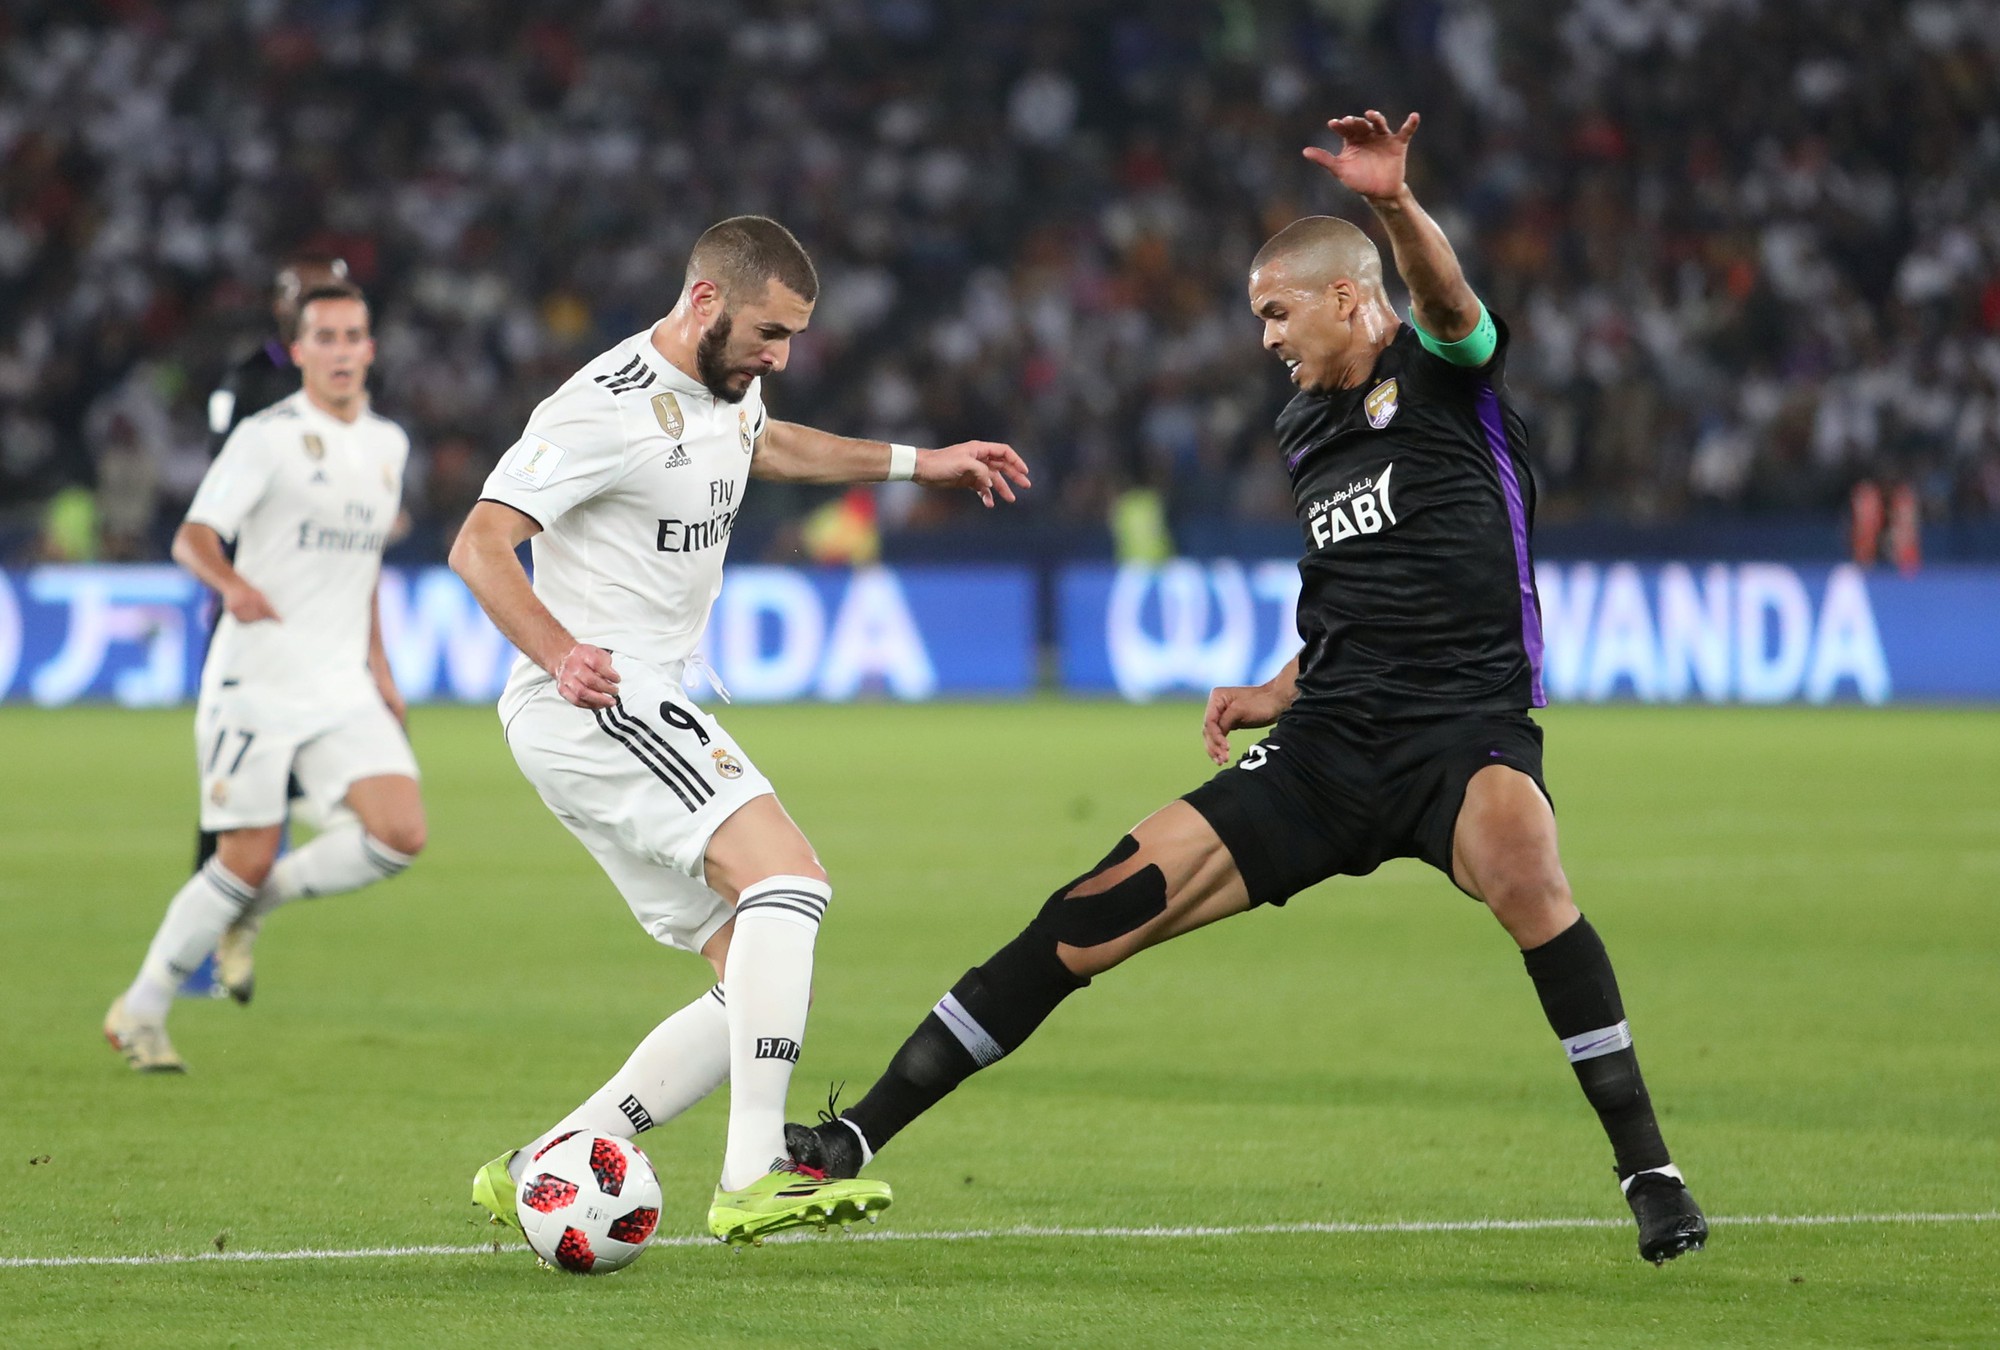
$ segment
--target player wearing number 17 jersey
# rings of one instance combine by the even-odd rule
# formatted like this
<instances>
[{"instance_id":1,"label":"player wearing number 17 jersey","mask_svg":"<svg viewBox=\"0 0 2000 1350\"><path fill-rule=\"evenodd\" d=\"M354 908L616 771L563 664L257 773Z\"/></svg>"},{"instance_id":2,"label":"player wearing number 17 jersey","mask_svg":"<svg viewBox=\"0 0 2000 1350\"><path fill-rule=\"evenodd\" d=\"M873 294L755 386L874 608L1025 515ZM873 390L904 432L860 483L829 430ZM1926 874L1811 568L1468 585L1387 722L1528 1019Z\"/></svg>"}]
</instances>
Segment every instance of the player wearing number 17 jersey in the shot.
<instances>
[{"instance_id":1,"label":"player wearing number 17 jersey","mask_svg":"<svg viewBox=\"0 0 2000 1350\"><path fill-rule=\"evenodd\" d=\"M361 888L404 871L424 843L425 825L415 762L401 724L403 708L382 645L375 603L383 549L397 512L409 440L399 427L370 411L364 382L374 354L366 303L352 286L334 283L304 293L291 350L303 388L236 427L203 481L172 546L175 559L220 595L224 608L204 667L195 724L202 830L216 835L216 848L175 896L133 983L106 1014L104 1035L138 1071L178 1071L185 1067L166 1036L166 1016L177 986L232 930L243 952L262 917L286 901ZM336 805L348 808L306 846L277 859L291 779L296 778L324 820Z\"/></svg>"},{"instance_id":2,"label":"player wearing number 17 jersey","mask_svg":"<svg viewBox=\"0 0 2000 1350\"><path fill-rule=\"evenodd\" d=\"M896 1133L972 1073L1018 1048L1066 996L1143 949L1261 904L1278 905L1332 875L1366 875L1390 857L1421 857L1486 906L1519 947L1545 1013L1611 1144L1618 1177L1638 1225L1640 1254L1657 1263L1703 1245L1708 1228L1662 1141L1605 946L1574 905L1556 850L1555 820L1542 776L1541 733L1527 711L1542 704L1540 625L1528 543L1533 501L1524 430L1502 395L1507 332L1471 292L1449 243L1404 184L1405 152L1418 118L1396 131L1376 112L1334 121L1344 149L1305 153L1368 201L1389 238L1412 303L1407 325L1388 303L1377 248L1356 226L1324 216L1298 220L1270 240L1251 263L1248 294L1269 351L1286 362L1300 391L1277 424L1302 530L1301 653L1266 686L1214 690L1203 728L1210 757L1227 765L1231 729L1276 726L1234 766L1141 822L1092 870L1055 893L1021 935L955 985L903 1045L875 1085L846 1114L788 1131L794 1155L835 1175L852 1175Z\"/></svg>"},{"instance_id":3,"label":"player wearing number 17 jersey","mask_svg":"<svg viewBox=\"0 0 2000 1350\"><path fill-rule=\"evenodd\" d=\"M976 442L931 451L844 438L767 418L761 377L784 369L791 338L809 322L818 282L806 253L783 226L756 216L718 223L696 242L678 304L666 318L593 360L535 410L521 439L502 457L452 551L451 563L520 653L500 703L504 734L519 766L553 813L593 855L654 939L706 957L721 983L664 1020L597 1093L527 1147L495 1158L474 1176L474 1200L513 1225L515 1187L549 1143L583 1128L630 1138L677 1115L728 1079L731 1086L727 1147L708 1222L714 1236L736 1244L793 1226L871 1218L891 1200L881 1182L826 1179L791 1162L782 1141L785 1094L804 1034L816 935L833 892L813 851L743 747L687 694L688 673L721 582L724 553L749 478L838 484L899 478L1013 500L1009 482L1027 486L1025 467L1007 446ZM513 551L533 539L532 587Z\"/></svg>"}]
</instances>

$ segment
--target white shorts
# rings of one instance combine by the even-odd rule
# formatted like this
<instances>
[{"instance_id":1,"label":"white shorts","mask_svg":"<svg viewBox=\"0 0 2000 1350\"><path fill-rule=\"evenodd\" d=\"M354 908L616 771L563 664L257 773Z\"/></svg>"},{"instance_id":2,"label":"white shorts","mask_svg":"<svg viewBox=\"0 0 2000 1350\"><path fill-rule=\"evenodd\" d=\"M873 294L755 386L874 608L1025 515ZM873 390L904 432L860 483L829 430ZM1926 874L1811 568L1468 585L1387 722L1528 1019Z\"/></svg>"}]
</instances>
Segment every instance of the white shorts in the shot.
<instances>
[{"instance_id":1,"label":"white shorts","mask_svg":"<svg viewBox=\"0 0 2000 1350\"><path fill-rule=\"evenodd\" d=\"M251 687L234 685L203 690L197 706L195 741L201 788L200 826L204 831L217 832L281 824L287 817L288 779L297 777L313 810L322 818L338 806L354 782L381 774L418 778L418 768L404 731L373 689L320 709L259 699Z\"/></svg>"},{"instance_id":2,"label":"white shorts","mask_svg":"<svg viewBox=\"0 0 2000 1350\"><path fill-rule=\"evenodd\" d=\"M693 705L676 677L677 668L661 669L622 656L615 659L621 679L618 705L593 712L567 703L547 678L532 686L505 722L505 736L516 761L549 808L596 858L648 933L664 944L696 952L733 917L731 905L705 884L705 852L711 835L742 806L774 789L714 718Z\"/></svg>"}]
</instances>

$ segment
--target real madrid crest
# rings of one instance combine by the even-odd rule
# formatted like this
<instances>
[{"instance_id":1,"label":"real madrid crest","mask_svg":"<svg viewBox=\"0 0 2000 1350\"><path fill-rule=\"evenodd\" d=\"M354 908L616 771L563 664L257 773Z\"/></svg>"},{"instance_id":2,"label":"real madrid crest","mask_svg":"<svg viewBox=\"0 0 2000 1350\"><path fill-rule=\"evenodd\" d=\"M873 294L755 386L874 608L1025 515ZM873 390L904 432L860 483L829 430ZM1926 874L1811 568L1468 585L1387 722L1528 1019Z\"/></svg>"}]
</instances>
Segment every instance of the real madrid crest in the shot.
<instances>
[{"instance_id":1,"label":"real madrid crest","mask_svg":"<svg viewBox=\"0 0 2000 1350\"><path fill-rule=\"evenodd\" d=\"M738 413L739 421L739 435L742 449L747 454L753 451L753 445L748 418L746 410L739 409Z\"/></svg>"},{"instance_id":2,"label":"real madrid crest","mask_svg":"<svg viewBox=\"0 0 2000 1350\"><path fill-rule=\"evenodd\" d=\"M1364 410L1371 428L1383 429L1397 413L1399 405L1397 380L1392 378L1376 386L1364 399Z\"/></svg>"},{"instance_id":3,"label":"real madrid crest","mask_svg":"<svg viewBox=\"0 0 2000 1350\"><path fill-rule=\"evenodd\" d=\"M732 780L740 777L743 771L743 765L726 749L719 747L711 750L718 774L723 778Z\"/></svg>"},{"instance_id":4,"label":"real madrid crest","mask_svg":"<svg viewBox=\"0 0 2000 1350\"><path fill-rule=\"evenodd\" d=\"M213 783L210 789L209 796L211 803L218 807L226 805L229 795L229 789L227 779L217 778Z\"/></svg>"},{"instance_id":5,"label":"real madrid crest","mask_svg":"<svg viewBox=\"0 0 2000 1350\"><path fill-rule=\"evenodd\" d=\"M671 392L664 392L653 396L651 403L656 419L664 432L670 439L681 440L685 428L685 420L675 395Z\"/></svg>"},{"instance_id":6,"label":"real madrid crest","mask_svg":"<svg viewBox=\"0 0 2000 1350\"><path fill-rule=\"evenodd\" d=\"M302 437L304 448L309 458L316 462L323 460L326 452L324 442L321 436L315 433L304 433Z\"/></svg>"}]
</instances>

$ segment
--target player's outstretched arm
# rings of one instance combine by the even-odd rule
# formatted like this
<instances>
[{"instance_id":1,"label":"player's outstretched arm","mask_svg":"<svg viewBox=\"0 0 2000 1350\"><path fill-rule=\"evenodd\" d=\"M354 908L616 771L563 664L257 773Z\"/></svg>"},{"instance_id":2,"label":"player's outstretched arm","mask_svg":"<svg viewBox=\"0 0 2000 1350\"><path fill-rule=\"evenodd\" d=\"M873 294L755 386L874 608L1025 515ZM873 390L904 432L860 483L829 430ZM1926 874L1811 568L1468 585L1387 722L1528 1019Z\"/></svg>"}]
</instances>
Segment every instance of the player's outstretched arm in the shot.
<instances>
[{"instance_id":1,"label":"player's outstretched arm","mask_svg":"<svg viewBox=\"0 0 2000 1350\"><path fill-rule=\"evenodd\" d=\"M1318 147L1307 147L1302 154L1366 200L1390 237L1396 267L1410 293L1413 325L1439 343L1452 344L1471 336L1485 314L1442 230L1416 200L1406 181L1407 147L1421 121L1413 111L1399 129L1392 130L1380 111L1370 110L1363 116L1345 116L1328 122L1344 143L1337 153Z\"/></svg>"},{"instance_id":2,"label":"player's outstretched arm","mask_svg":"<svg viewBox=\"0 0 2000 1350\"><path fill-rule=\"evenodd\" d=\"M171 544L171 555L176 562L219 595L228 613L239 622L282 621L267 597L236 570L226 552L220 535L212 526L186 521L178 529Z\"/></svg>"},{"instance_id":3,"label":"player's outstretched arm","mask_svg":"<svg viewBox=\"0 0 2000 1350\"><path fill-rule=\"evenodd\" d=\"M518 546L540 531L540 525L525 514L499 502L484 500L476 503L453 544L448 561L495 624L514 646L552 675L563 698L576 706L594 709L613 705L619 679L608 651L576 640L538 598L516 553Z\"/></svg>"},{"instance_id":4,"label":"player's outstretched arm","mask_svg":"<svg viewBox=\"0 0 2000 1350\"><path fill-rule=\"evenodd\" d=\"M1263 685L1219 687L1212 690L1205 710L1202 730L1204 746L1211 760L1220 766L1228 765L1230 750L1228 735L1234 729L1270 726L1296 699L1300 657L1296 655L1279 673Z\"/></svg>"},{"instance_id":5,"label":"player's outstretched arm","mask_svg":"<svg viewBox=\"0 0 2000 1350\"><path fill-rule=\"evenodd\" d=\"M909 479L931 488L962 488L974 491L989 508L996 496L1011 503L1016 500L1013 487L1031 487L1027 467L1017 454L1005 444L973 441L933 450L897 447L885 442L847 438L797 424L772 420L757 441L751 467L752 475L763 480L823 484L841 484Z\"/></svg>"}]
</instances>

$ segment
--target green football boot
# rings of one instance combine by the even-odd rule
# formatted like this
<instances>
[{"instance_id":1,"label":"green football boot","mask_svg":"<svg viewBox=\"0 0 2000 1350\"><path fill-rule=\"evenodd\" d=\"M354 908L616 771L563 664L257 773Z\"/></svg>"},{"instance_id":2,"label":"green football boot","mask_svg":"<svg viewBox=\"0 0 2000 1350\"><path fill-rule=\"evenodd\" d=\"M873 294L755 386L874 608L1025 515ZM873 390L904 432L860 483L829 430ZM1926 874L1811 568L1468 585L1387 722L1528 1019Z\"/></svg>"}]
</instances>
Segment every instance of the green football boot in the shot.
<instances>
[{"instance_id":1,"label":"green football boot","mask_svg":"<svg viewBox=\"0 0 2000 1350\"><path fill-rule=\"evenodd\" d=\"M509 1163L520 1150L510 1150L481 1167L475 1174L472 1193L472 1202L490 1211L492 1223L511 1227L518 1232L523 1232L515 1202L516 1186L509 1172Z\"/></svg>"},{"instance_id":2,"label":"green football boot","mask_svg":"<svg viewBox=\"0 0 2000 1350\"><path fill-rule=\"evenodd\" d=\"M786 1159L764 1177L737 1191L716 1190L709 1214L709 1230L718 1239L733 1246L760 1244L767 1235L793 1228L810 1226L822 1231L835 1223L844 1227L864 1218L871 1223L892 1204L892 1191L886 1183L869 1179L829 1179L821 1172Z\"/></svg>"}]
</instances>

